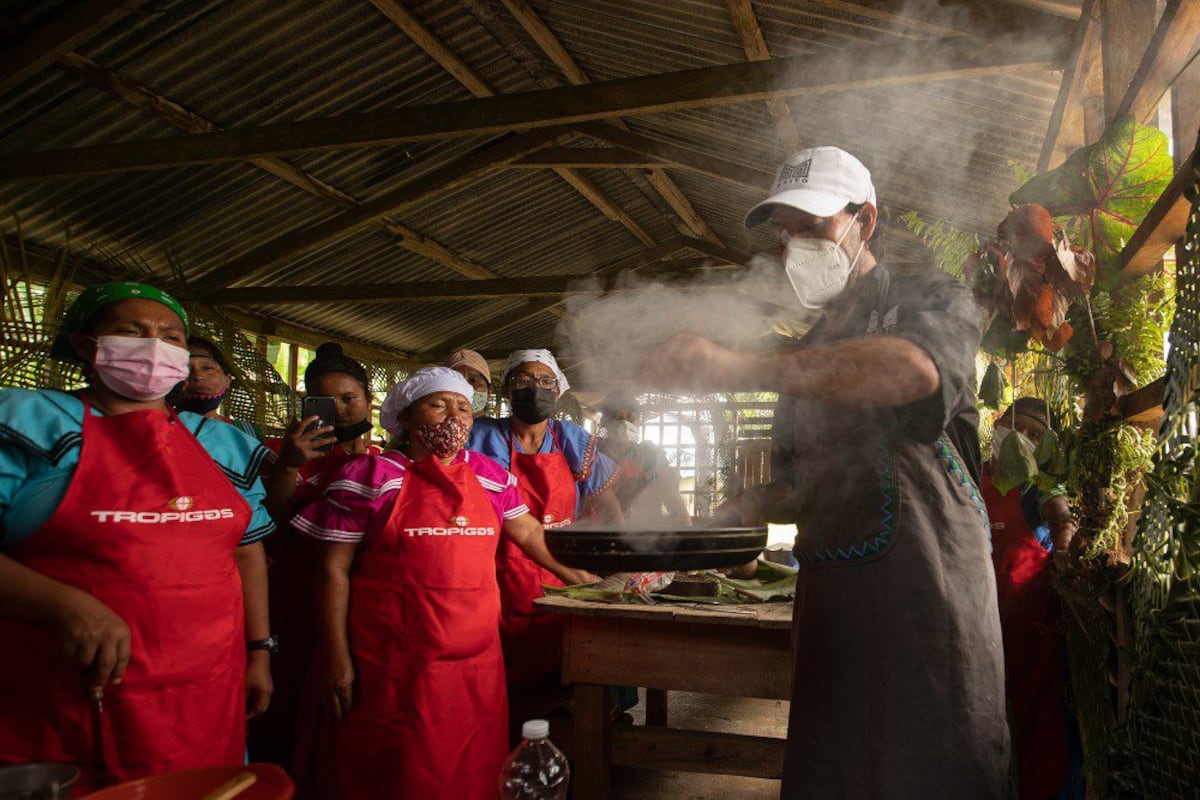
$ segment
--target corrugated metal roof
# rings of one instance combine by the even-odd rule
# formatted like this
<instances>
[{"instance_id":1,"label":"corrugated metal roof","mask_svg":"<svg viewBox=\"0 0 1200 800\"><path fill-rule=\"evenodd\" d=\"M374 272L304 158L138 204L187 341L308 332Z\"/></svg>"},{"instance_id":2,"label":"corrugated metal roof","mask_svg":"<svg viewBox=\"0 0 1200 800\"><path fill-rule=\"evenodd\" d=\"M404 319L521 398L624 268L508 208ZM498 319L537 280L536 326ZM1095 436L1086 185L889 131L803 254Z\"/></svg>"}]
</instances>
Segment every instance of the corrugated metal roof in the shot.
<instances>
[{"instance_id":1,"label":"corrugated metal roof","mask_svg":"<svg viewBox=\"0 0 1200 800\"><path fill-rule=\"evenodd\" d=\"M161 0L131 13L79 46L78 53L223 127L241 127L469 99L473 95L366 0ZM1061 79L1057 73L996 76L792 99L789 104L804 143L841 145L872 167L883 202L984 233L993 229L1015 184L1011 162L1030 166L1036 158ZM134 249L166 279L170 258L196 277L280 236L331 218L343 209L249 164L224 164L0 185L0 201L20 215L26 235L43 242L61 239L64 220L79 245ZM396 215L397 221L505 278L584 274L646 248L623 224L607 218L552 170L492 171L457 189L425 198ZM592 81L607 80L743 61L745 53L723 0L532 0L531 4ZM179 129L53 66L0 96L0 152L11 153L180 135ZM567 81L496 0L412 0L404 6L498 93L527 91ZM452 340L454 335L524 307L520 298L437 303L260 305L252 311L396 350L416 353ZM930 22L963 28L965 16L921 17L906 24L852 5L794 0L757 0L753 3L769 51L779 57L931 37ZM310 252L253 274L253 285L378 283L462 278L448 267L400 247L391 234L369 225ZM287 156L286 161L362 201L371 200L478 150L493 137L470 137ZM758 102L629 117L633 131L770 173L784 153L765 104ZM775 245L767 232L744 230L741 217L762 194L673 167L668 173L724 244L745 252L771 251ZM587 169L582 175L659 243L677 234L681 221L638 172ZM477 343L489 351L552 342L559 318L546 312ZM63 10L65 2L0 0L0 14L24 29L36 27ZM904 262L922 256L909 239L895 235L891 253Z\"/></svg>"}]
</instances>

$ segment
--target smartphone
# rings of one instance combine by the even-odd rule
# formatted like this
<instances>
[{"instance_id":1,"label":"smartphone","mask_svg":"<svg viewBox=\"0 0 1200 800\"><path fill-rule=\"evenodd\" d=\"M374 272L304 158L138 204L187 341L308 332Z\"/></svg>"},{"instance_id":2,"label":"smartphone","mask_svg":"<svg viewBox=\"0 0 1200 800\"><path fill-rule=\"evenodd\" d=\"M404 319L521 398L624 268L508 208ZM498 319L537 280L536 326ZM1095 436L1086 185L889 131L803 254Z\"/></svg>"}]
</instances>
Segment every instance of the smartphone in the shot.
<instances>
[{"instance_id":1,"label":"smartphone","mask_svg":"<svg viewBox=\"0 0 1200 800\"><path fill-rule=\"evenodd\" d=\"M331 396L310 396L303 399L302 407L302 418L307 418L313 416L318 416L319 420L309 425L305 430L311 430L315 428L335 424L336 418L336 399ZM328 444L318 449L325 453L331 450L334 443L334 438L332 432L328 436Z\"/></svg>"}]
</instances>

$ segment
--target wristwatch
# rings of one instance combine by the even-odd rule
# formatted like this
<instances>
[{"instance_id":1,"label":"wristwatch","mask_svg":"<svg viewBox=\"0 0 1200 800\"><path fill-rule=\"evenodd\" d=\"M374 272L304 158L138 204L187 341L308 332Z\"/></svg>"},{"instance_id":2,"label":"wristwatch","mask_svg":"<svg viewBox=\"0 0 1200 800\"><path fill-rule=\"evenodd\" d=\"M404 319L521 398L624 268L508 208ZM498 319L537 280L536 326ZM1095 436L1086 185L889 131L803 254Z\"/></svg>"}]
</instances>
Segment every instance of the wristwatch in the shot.
<instances>
[{"instance_id":1,"label":"wristwatch","mask_svg":"<svg viewBox=\"0 0 1200 800\"><path fill-rule=\"evenodd\" d=\"M279 641L277 636L273 634L265 639L248 641L246 647L247 651L265 651L271 654L277 654L279 651Z\"/></svg>"}]
</instances>

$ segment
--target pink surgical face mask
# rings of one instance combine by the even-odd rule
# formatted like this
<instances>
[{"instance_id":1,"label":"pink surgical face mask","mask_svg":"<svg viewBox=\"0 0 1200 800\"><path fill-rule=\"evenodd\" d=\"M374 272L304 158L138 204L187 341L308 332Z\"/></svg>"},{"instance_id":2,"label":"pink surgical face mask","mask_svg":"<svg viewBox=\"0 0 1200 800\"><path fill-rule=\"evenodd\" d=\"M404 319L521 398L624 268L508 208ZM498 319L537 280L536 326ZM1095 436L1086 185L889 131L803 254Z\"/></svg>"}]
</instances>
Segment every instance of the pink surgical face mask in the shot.
<instances>
[{"instance_id":1,"label":"pink surgical face mask","mask_svg":"<svg viewBox=\"0 0 1200 800\"><path fill-rule=\"evenodd\" d=\"M101 336L96 338L96 352L92 365L100 381L111 390L124 397L139 401L149 401L165 397L173 387L188 377L190 353L187 349L172 345L156 337Z\"/></svg>"}]
</instances>

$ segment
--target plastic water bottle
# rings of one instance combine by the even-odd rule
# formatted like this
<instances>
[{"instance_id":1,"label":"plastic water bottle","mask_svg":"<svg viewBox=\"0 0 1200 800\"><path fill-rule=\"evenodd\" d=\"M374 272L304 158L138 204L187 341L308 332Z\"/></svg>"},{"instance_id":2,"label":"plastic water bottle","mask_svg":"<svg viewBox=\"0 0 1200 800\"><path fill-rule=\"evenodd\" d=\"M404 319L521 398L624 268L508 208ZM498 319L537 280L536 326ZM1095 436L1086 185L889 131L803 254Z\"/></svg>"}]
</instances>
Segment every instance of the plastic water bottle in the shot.
<instances>
[{"instance_id":1,"label":"plastic water bottle","mask_svg":"<svg viewBox=\"0 0 1200 800\"><path fill-rule=\"evenodd\" d=\"M548 740L549 724L544 718L524 722L522 729L523 741L510 755L500 775L500 793L502 800L565 800L569 783L569 766L565 755Z\"/></svg>"}]
</instances>

